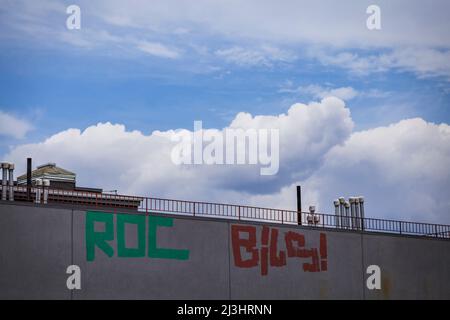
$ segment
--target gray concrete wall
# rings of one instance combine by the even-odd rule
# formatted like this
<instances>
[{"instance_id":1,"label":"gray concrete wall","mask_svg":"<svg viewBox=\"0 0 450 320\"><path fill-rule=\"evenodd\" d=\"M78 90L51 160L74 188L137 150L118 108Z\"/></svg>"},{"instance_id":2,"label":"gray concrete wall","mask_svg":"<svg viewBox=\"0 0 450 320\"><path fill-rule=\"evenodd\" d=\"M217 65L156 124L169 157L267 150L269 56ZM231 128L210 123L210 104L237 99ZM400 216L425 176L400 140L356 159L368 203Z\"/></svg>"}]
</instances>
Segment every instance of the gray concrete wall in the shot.
<instances>
[{"instance_id":1,"label":"gray concrete wall","mask_svg":"<svg viewBox=\"0 0 450 320\"><path fill-rule=\"evenodd\" d=\"M87 230L86 211L7 204L0 203L0 299L380 299L450 299L450 241L377 234L366 234L328 230L315 230L293 226L287 226L173 216L157 221L149 217L143 217L137 222L124 222L124 248L120 249L120 215L104 213L93 217L103 217L109 222L96 222L92 233ZM110 222L112 239L105 242L113 251L110 257L96 245L95 257L89 261L87 256L88 234L104 235ZM373 264L381 266L382 290L367 290L366 285L366 267ZM68 291L66 268L73 263L81 268L81 290ZM161 253L158 249L182 250L183 254L170 257L173 251ZM250 234L255 237L255 243L250 243L247 251L244 247ZM239 254L242 259L248 265L239 265ZM152 239L156 241L157 251L152 246ZM156 223L173 225L155 227ZM241 232L231 232L240 228ZM138 248L142 250L125 250Z\"/></svg>"}]
</instances>

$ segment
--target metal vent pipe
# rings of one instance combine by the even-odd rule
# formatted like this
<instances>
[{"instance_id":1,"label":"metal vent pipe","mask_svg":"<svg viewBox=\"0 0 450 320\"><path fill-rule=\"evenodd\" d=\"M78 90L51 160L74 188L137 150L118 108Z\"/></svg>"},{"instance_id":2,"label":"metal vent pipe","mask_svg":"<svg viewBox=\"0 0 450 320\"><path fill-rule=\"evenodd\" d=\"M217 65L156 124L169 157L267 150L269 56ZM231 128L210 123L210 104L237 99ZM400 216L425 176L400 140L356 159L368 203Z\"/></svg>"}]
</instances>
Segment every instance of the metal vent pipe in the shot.
<instances>
[{"instance_id":1,"label":"metal vent pipe","mask_svg":"<svg viewBox=\"0 0 450 320\"><path fill-rule=\"evenodd\" d=\"M346 221L347 219L346 224L347 228L351 228L350 214L349 211L350 206L348 202L345 202L344 206L345 206Z\"/></svg>"},{"instance_id":2,"label":"metal vent pipe","mask_svg":"<svg viewBox=\"0 0 450 320\"><path fill-rule=\"evenodd\" d=\"M364 197L360 196L359 197L359 203L360 211L359 209L360 222L360 226L361 230L364 230L365 228L364 221L365 217L364 212Z\"/></svg>"},{"instance_id":3,"label":"metal vent pipe","mask_svg":"<svg viewBox=\"0 0 450 320\"><path fill-rule=\"evenodd\" d=\"M9 201L14 201L14 171L15 167L14 164L9 164Z\"/></svg>"},{"instance_id":4,"label":"metal vent pipe","mask_svg":"<svg viewBox=\"0 0 450 320\"><path fill-rule=\"evenodd\" d=\"M340 212L339 207L339 200L334 200L335 214L335 224L336 228L340 228L341 226Z\"/></svg>"},{"instance_id":5,"label":"metal vent pipe","mask_svg":"<svg viewBox=\"0 0 450 320\"><path fill-rule=\"evenodd\" d=\"M351 216L354 217L356 216L355 199L354 197L350 197L349 200L350 206Z\"/></svg>"},{"instance_id":6,"label":"metal vent pipe","mask_svg":"<svg viewBox=\"0 0 450 320\"><path fill-rule=\"evenodd\" d=\"M49 190L48 190L50 186L50 180L46 179L42 180L44 187L44 204L47 204L48 202L48 196Z\"/></svg>"},{"instance_id":7,"label":"metal vent pipe","mask_svg":"<svg viewBox=\"0 0 450 320\"><path fill-rule=\"evenodd\" d=\"M356 220L357 222L360 218L359 198L357 197L353 198L355 199L355 228L356 226Z\"/></svg>"},{"instance_id":8,"label":"metal vent pipe","mask_svg":"<svg viewBox=\"0 0 450 320\"><path fill-rule=\"evenodd\" d=\"M36 180L36 197L35 202L38 204L42 203L41 202L41 191L43 183L42 179L38 178Z\"/></svg>"},{"instance_id":9,"label":"metal vent pipe","mask_svg":"<svg viewBox=\"0 0 450 320\"><path fill-rule=\"evenodd\" d=\"M302 225L302 208L301 191L301 186L297 186L297 221L298 225Z\"/></svg>"},{"instance_id":10,"label":"metal vent pipe","mask_svg":"<svg viewBox=\"0 0 450 320\"><path fill-rule=\"evenodd\" d=\"M7 190L8 180L7 176L9 167L9 163L1 163L2 173L2 187L1 200L6 201L7 199Z\"/></svg>"},{"instance_id":11,"label":"metal vent pipe","mask_svg":"<svg viewBox=\"0 0 450 320\"><path fill-rule=\"evenodd\" d=\"M337 200L339 200L339 204L341 220L341 224L343 228L346 228L347 224L346 226L347 220L346 222L345 207L345 198L341 197Z\"/></svg>"},{"instance_id":12,"label":"metal vent pipe","mask_svg":"<svg viewBox=\"0 0 450 320\"><path fill-rule=\"evenodd\" d=\"M43 203L46 204L48 203L49 188L50 184L50 180L46 179L44 179L43 182Z\"/></svg>"}]
</instances>

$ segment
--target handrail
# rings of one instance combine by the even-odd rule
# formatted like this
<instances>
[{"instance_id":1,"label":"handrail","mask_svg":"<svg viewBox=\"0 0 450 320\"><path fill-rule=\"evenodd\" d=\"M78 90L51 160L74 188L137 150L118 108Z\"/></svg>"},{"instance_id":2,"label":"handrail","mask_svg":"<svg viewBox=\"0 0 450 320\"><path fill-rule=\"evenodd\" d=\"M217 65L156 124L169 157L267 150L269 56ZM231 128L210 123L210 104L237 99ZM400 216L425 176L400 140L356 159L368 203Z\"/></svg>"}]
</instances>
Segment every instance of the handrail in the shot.
<instances>
[{"instance_id":1,"label":"handrail","mask_svg":"<svg viewBox=\"0 0 450 320\"><path fill-rule=\"evenodd\" d=\"M32 199L27 199L27 186L14 186L14 201L32 201L41 204L61 203L85 206L115 208L132 210L142 213L160 213L219 218L239 220L277 223L289 225L298 225L299 211L289 210L221 203L206 202L160 198L109 194L96 192L45 188L33 186L31 190ZM331 214L315 213L313 217L307 212L300 212L301 221L307 222L301 225L319 228L331 228L352 231L365 231L391 233L405 235L416 235L429 237L450 239L450 225L436 224L406 221L383 219L378 218L340 217Z\"/></svg>"}]
</instances>

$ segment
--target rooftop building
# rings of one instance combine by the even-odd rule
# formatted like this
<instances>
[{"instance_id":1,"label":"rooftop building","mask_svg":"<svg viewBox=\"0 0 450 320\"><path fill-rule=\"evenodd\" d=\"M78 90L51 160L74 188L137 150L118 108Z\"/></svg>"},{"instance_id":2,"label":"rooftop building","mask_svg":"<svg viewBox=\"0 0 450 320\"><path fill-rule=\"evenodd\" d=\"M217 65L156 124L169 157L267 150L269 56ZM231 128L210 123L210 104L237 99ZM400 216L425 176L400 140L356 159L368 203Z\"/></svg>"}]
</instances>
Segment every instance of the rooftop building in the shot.
<instances>
[{"instance_id":1,"label":"rooftop building","mask_svg":"<svg viewBox=\"0 0 450 320\"><path fill-rule=\"evenodd\" d=\"M54 163L48 163L37 167L37 169L32 171L31 180L32 178L32 185L35 186L37 179L45 179L50 180L50 184L52 188L62 189L69 190L74 190L76 187L76 174L72 172L65 169L59 167ZM17 178L17 182L19 186L25 186L27 183L27 174L23 174Z\"/></svg>"}]
</instances>

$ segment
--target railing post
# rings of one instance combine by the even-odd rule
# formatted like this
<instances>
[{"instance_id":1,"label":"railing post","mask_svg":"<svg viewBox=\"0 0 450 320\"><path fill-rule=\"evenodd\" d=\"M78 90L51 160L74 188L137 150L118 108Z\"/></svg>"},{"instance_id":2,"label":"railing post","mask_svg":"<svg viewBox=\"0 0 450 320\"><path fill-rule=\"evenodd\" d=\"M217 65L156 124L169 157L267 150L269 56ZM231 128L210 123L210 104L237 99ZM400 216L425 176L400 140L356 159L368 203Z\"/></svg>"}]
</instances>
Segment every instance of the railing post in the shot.
<instances>
[{"instance_id":1,"label":"railing post","mask_svg":"<svg viewBox=\"0 0 450 320\"><path fill-rule=\"evenodd\" d=\"M399 229L400 234L402 234L402 223L403 222L399 221L400 226Z\"/></svg>"},{"instance_id":2,"label":"railing post","mask_svg":"<svg viewBox=\"0 0 450 320\"><path fill-rule=\"evenodd\" d=\"M240 211L240 206L238 206L238 220L241 220Z\"/></svg>"},{"instance_id":3,"label":"railing post","mask_svg":"<svg viewBox=\"0 0 450 320\"><path fill-rule=\"evenodd\" d=\"M284 223L283 211L283 209L281 212L281 221L283 225Z\"/></svg>"},{"instance_id":4,"label":"railing post","mask_svg":"<svg viewBox=\"0 0 450 320\"><path fill-rule=\"evenodd\" d=\"M435 225L435 234L437 238L438 236L438 228L436 227L438 227L436 223Z\"/></svg>"},{"instance_id":5,"label":"railing post","mask_svg":"<svg viewBox=\"0 0 450 320\"><path fill-rule=\"evenodd\" d=\"M193 215L195 218L195 202L193 202Z\"/></svg>"}]
</instances>

